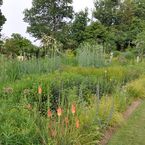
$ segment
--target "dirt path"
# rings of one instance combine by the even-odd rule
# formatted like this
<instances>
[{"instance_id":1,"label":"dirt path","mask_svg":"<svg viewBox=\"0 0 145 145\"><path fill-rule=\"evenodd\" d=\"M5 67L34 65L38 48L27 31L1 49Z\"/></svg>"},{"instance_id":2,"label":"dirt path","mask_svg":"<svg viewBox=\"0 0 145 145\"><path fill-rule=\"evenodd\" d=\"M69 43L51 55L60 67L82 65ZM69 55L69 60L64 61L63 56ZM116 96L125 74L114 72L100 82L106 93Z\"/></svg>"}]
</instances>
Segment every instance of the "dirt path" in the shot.
<instances>
[{"instance_id":1,"label":"dirt path","mask_svg":"<svg viewBox=\"0 0 145 145\"><path fill-rule=\"evenodd\" d=\"M109 141L114 133L116 132L118 128L116 127L109 127L104 134L103 138L102 139L99 144L100 145L106 145ZM134 101L127 109L123 114L124 119L127 120L129 117L140 104L141 102L141 100L136 100L138 101Z\"/></svg>"}]
</instances>

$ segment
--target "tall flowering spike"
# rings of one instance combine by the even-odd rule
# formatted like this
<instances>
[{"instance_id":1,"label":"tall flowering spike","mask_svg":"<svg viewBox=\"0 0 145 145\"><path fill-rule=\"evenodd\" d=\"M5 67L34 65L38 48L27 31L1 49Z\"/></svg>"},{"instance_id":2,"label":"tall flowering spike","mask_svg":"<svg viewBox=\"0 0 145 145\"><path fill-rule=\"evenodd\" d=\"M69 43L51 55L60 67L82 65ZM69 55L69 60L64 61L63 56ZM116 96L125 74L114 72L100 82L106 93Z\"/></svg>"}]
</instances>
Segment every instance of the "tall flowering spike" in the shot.
<instances>
[{"instance_id":1,"label":"tall flowering spike","mask_svg":"<svg viewBox=\"0 0 145 145\"><path fill-rule=\"evenodd\" d=\"M42 94L42 89L40 85L38 88L38 94Z\"/></svg>"},{"instance_id":2,"label":"tall flowering spike","mask_svg":"<svg viewBox=\"0 0 145 145\"><path fill-rule=\"evenodd\" d=\"M71 108L72 114L75 114L76 112L76 105L74 104L72 104Z\"/></svg>"},{"instance_id":3,"label":"tall flowering spike","mask_svg":"<svg viewBox=\"0 0 145 145\"><path fill-rule=\"evenodd\" d=\"M50 109L49 110L48 108L47 115L50 119L52 117L52 113Z\"/></svg>"},{"instance_id":4,"label":"tall flowering spike","mask_svg":"<svg viewBox=\"0 0 145 145\"><path fill-rule=\"evenodd\" d=\"M76 119L76 127L77 129L81 126L80 125L79 119Z\"/></svg>"},{"instance_id":5,"label":"tall flowering spike","mask_svg":"<svg viewBox=\"0 0 145 145\"><path fill-rule=\"evenodd\" d=\"M62 111L61 107L58 107L57 111L57 115L60 116L62 115Z\"/></svg>"},{"instance_id":6,"label":"tall flowering spike","mask_svg":"<svg viewBox=\"0 0 145 145\"><path fill-rule=\"evenodd\" d=\"M68 128L69 121L68 117L65 117L65 123Z\"/></svg>"}]
</instances>

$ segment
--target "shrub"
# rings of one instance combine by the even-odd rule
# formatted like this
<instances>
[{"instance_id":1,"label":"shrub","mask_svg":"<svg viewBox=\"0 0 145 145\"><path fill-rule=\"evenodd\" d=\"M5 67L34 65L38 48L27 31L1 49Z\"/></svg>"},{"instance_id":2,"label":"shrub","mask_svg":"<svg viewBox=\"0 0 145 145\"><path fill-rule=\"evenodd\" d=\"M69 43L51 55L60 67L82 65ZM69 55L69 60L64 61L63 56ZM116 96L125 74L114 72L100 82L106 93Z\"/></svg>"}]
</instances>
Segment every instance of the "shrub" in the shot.
<instances>
[{"instance_id":1,"label":"shrub","mask_svg":"<svg viewBox=\"0 0 145 145\"><path fill-rule=\"evenodd\" d=\"M126 89L129 97L137 98L141 98L145 97L145 78L143 77L140 78L140 79L133 81L128 84L127 83Z\"/></svg>"},{"instance_id":2,"label":"shrub","mask_svg":"<svg viewBox=\"0 0 145 145\"><path fill-rule=\"evenodd\" d=\"M117 112L115 107L113 98L109 97L102 97L99 104L98 109L98 113L100 121L104 126L104 123L107 127L109 124L112 125L120 124L121 117L117 117L119 116L119 113Z\"/></svg>"}]
</instances>

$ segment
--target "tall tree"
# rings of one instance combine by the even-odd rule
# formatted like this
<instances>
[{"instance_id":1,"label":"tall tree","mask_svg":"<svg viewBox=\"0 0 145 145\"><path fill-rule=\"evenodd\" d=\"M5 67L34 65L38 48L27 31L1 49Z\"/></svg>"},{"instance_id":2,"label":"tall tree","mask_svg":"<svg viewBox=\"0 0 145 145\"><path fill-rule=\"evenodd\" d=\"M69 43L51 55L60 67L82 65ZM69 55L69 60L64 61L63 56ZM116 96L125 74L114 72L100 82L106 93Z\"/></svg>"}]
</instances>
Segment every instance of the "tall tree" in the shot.
<instances>
[{"instance_id":1,"label":"tall tree","mask_svg":"<svg viewBox=\"0 0 145 145\"><path fill-rule=\"evenodd\" d=\"M135 16L143 20L145 20L145 0L133 0L131 1L135 4L134 5Z\"/></svg>"},{"instance_id":2,"label":"tall tree","mask_svg":"<svg viewBox=\"0 0 145 145\"><path fill-rule=\"evenodd\" d=\"M81 11L75 14L75 16L74 20L72 24L71 31L72 39L78 43L79 45L83 40L84 42L84 33L86 28L89 21L88 14L88 9L85 9L85 11Z\"/></svg>"},{"instance_id":3,"label":"tall tree","mask_svg":"<svg viewBox=\"0 0 145 145\"><path fill-rule=\"evenodd\" d=\"M95 6L94 17L103 25L107 27L107 30L110 34L107 36L113 36L111 39L115 42L117 50L125 50L126 48L134 46L134 44L133 42L136 37L137 34L144 30L144 29L145 20L144 22L145 17L145 9L144 11L145 5L145 1L143 0L123 0L125 1L119 0L96 0L95 2Z\"/></svg>"},{"instance_id":4,"label":"tall tree","mask_svg":"<svg viewBox=\"0 0 145 145\"><path fill-rule=\"evenodd\" d=\"M2 29L2 25L5 23L6 19L2 13L0 8L0 31L0 33ZM4 1L0 0L0 6L1 8L1 5L4 3L2 2ZM1 33L0 36L1 38Z\"/></svg>"},{"instance_id":5,"label":"tall tree","mask_svg":"<svg viewBox=\"0 0 145 145\"><path fill-rule=\"evenodd\" d=\"M118 23L118 11L121 3L120 0L96 0L94 4L95 4L95 6L94 17L104 25L109 26L114 25Z\"/></svg>"},{"instance_id":6,"label":"tall tree","mask_svg":"<svg viewBox=\"0 0 145 145\"><path fill-rule=\"evenodd\" d=\"M33 0L32 3L32 8L30 9L26 9L24 12L25 17L24 20L25 22L29 23L27 30L31 35L39 39L41 39L43 34L50 36L52 36L57 39L59 40L59 34L61 34L64 28L69 21L70 20L72 19L73 15L73 9L71 5L72 4L72 0Z\"/></svg>"}]
</instances>

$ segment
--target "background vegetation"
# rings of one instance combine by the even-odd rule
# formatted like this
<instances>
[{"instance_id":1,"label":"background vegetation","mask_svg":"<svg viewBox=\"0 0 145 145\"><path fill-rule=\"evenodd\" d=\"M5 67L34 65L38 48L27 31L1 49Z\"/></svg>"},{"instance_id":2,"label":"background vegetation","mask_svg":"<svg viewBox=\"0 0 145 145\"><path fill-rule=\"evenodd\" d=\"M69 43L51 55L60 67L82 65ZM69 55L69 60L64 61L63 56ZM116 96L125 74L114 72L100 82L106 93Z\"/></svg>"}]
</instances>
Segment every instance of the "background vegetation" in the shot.
<instances>
[{"instance_id":1,"label":"background vegetation","mask_svg":"<svg viewBox=\"0 0 145 145\"><path fill-rule=\"evenodd\" d=\"M28 144L40 145L77 145L98 144L105 129L110 126L120 126L124 121L122 113L133 101L139 98L142 99L145 97L145 87L144 78L145 74L144 61L145 46L144 39L145 25L144 18L144 8L145 4L144 0L127 0L121 1L115 0L104 0L100 1L96 0L94 3L95 8L92 13L92 19L89 18L88 8L75 14L72 5L72 0L58 1L60 0L33 0L31 8L24 10L24 21L29 24L27 31L33 36L41 41L40 47L34 45L27 39L18 34L12 34L11 38L2 38L0 49L0 133L0 144L15 145ZM0 24L0 28L4 23L4 17L0 12L0 20L3 20Z\"/></svg>"}]
</instances>

